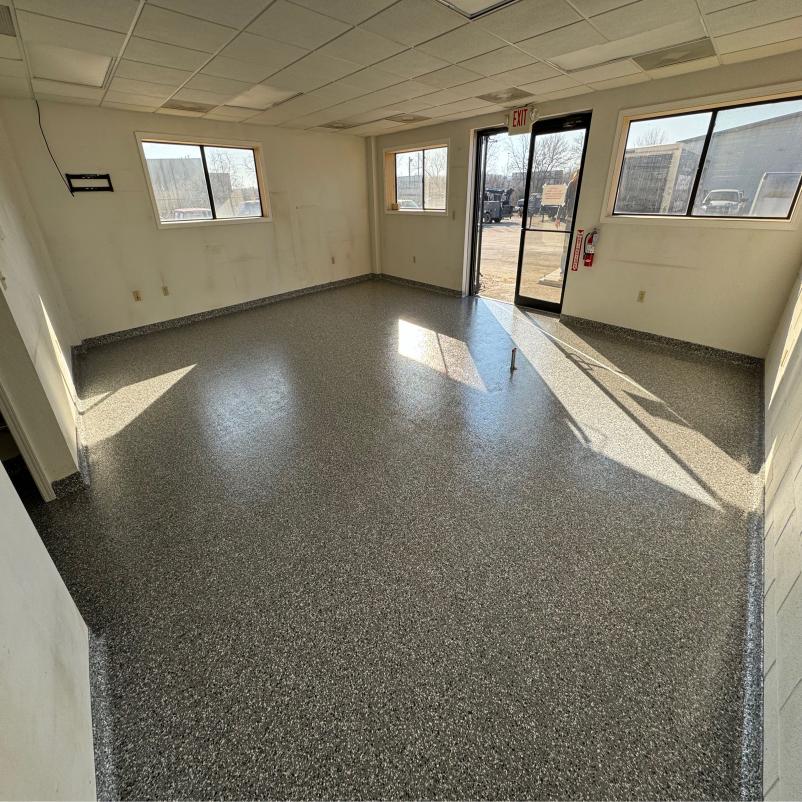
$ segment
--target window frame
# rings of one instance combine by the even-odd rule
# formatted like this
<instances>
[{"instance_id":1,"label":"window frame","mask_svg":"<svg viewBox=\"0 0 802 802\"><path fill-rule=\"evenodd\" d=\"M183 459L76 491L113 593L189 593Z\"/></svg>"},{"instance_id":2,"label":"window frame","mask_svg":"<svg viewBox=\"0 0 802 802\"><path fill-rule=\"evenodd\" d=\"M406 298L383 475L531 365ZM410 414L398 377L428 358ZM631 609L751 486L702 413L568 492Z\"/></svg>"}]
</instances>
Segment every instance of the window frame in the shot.
<instances>
[{"instance_id":1,"label":"window frame","mask_svg":"<svg viewBox=\"0 0 802 802\"><path fill-rule=\"evenodd\" d=\"M262 160L262 144L257 142L196 136L185 136L173 134L146 132L135 132L135 137L144 173L144 177L151 203L157 227L163 229L181 229L190 227L272 222L271 207ZM227 218L218 218L178 221L161 221L158 205L151 180L143 143L151 143L195 146L200 148L205 181L210 198L210 208L214 214L214 203L206 161L204 148L211 147L251 150L253 154L262 214L258 216Z\"/></svg>"},{"instance_id":2,"label":"window frame","mask_svg":"<svg viewBox=\"0 0 802 802\"><path fill-rule=\"evenodd\" d=\"M385 148L383 152L384 158L385 186L385 213L410 217L417 216L447 216L449 211L450 163L450 139L443 139L430 142ZM446 148L446 164L445 207L441 209L410 209L404 210L392 207L397 203L396 155L422 151L421 168L421 182L422 201L425 205L425 151L439 148Z\"/></svg>"},{"instance_id":3,"label":"window frame","mask_svg":"<svg viewBox=\"0 0 802 802\"><path fill-rule=\"evenodd\" d=\"M802 205L799 201L802 194L802 176L799 181L787 217L770 217L692 214L717 118L719 112L741 107L765 105L787 101L802 100L802 85L794 84L793 89L755 97L739 93L732 93L723 98L700 99L696 105L673 108L670 102L644 109L622 111L619 116L615 155L610 171L604 220L607 223L635 223L665 225L703 225L730 228L740 227L745 222L755 228L782 229L795 227ZM710 113L710 118L697 169L685 213L672 215L649 212L636 213L615 211L622 175L627 142L631 124L639 121L671 118L700 113Z\"/></svg>"}]
</instances>

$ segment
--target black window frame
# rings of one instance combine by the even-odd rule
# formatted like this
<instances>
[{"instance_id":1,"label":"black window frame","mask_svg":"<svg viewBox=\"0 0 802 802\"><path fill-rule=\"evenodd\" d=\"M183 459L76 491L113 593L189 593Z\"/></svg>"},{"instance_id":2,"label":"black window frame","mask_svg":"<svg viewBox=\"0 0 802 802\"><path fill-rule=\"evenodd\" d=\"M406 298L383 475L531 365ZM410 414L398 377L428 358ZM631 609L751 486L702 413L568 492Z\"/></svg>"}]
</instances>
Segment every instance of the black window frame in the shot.
<instances>
[{"instance_id":1,"label":"black window frame","mask_svg":"<svg viewBox=\"0 0 802 802\"><path fill-rule=\"evenodd\" d=\"M146 175L150 188L158 221L161 226L210 224L215 222L260 220L269 219L265 212L265 202L263 196L263 181L259 163L258 150L256 146L221 144L217 143L147 138L143 137L139 141L140 148L144 162ZM200 150L202 168L212 217L183 220L163 220L156 201L145 148L146 144L170 145L196 147ZM257 190L260 209L260 215L218 217L206 156L206 148L217 149L243 150L251 152L256 176Z\"/></svg>"},{"instance_id":2,"label":"black window frame","mask_svg":"<svg viewBox=\"0 0 802 802\"><path fill-rule=\"evenodd\" d=\"M696 199L719 112L740 108L755 107L793 101L802 101L802 95L787 96L763 100L742 102L719 106L698 108L686 111L633 118L628 120L619 164L615 190L610 216L615 217L650 217L667 219L772 221L776 222L789 221L794 214L802 186L802 170L786 216L712 215L693 213ZM626 145L628 141L632 124L638 122L668 119L706 113L710 113L710 119L695 174L685 214L671 214L656 212L615 212L620 190L626 153Z\"/></svg>"},{"instance_id":3,"label":"black window frame","mask_svg":"<svg viewBox=\"0 0 802 802\"><path fill-rule=\"evenodd\" d=\"M407 149L392 151L393 162L394 194L393 201L396 207L394 210L406 214L419 214L424 212L435 213L446 213L448 200L448 175L449 171L448 158L449 144L443 144L414 147ZM398 190L397 156L405 154L412 154L421 152L421 206L420 210L412 209L401 209L399 205ZM443 208L426 208L426 150L440 150L445 148L446 154L446 190Z\"/></svg>"}]
</instances>

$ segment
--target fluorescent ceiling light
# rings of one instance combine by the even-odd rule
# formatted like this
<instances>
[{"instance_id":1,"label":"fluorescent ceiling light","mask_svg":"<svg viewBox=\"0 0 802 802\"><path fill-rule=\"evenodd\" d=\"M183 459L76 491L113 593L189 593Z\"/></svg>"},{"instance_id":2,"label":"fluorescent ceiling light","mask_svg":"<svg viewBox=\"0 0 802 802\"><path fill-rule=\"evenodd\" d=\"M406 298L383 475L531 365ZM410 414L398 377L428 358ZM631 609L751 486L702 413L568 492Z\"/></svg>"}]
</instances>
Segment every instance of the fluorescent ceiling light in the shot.
<instances>
[{"instance_id":1,"label":"fluorescent ceiling light","mask_svg":"<svg viewBox=\"0 0 802 802\"><path fill-rule=\"evenodd\" d=\"M32 77L61 82L94 87L102 87L112 61L111 57L48 44L31 43L27 47Z\"/></svg>"},{"instance_id":2,"label":"fluorescent ceiling light","mask_svg":"<svg viewBox=\"0 0 802 802\"><path fill-rule=\"evenodd\" d=\"M249 89L230 100L225 105L257 110L265 110L281 102L289 99L299 94L296 90L285 90L269 86L265 84L257 84Z\"/></svg>"},{"instance_id":3,"label":"fluorescent ceiling light","mask_svg":"<svg viewBox=\"0 0 802 802\"><path fill-rule=\"evenodd\" d=\"M517 1L518 0L439 0L440 3L470 19L474 19L482 15L499 8Z\"/></svg>"}]
</instances>

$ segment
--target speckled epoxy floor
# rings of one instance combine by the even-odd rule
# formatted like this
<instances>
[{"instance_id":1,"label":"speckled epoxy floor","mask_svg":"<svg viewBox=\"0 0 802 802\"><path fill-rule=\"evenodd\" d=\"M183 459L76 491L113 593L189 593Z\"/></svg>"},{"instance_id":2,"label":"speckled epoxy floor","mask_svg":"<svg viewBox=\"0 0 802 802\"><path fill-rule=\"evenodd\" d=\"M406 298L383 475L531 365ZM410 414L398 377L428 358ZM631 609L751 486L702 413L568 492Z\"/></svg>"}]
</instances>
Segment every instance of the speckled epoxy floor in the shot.
<instances>
[{"instance_id":1,"label":"speckled epoxy floor","mask_svg":"<svg viewBox=\"0 0 802 802\"><path fill-rule=\"evenodd\" d=\"M99 792L103 797L148 798L603 798L734 798L740 793L748 534L759 464L759 375L754 368L705 360L596 333L572 331L555 320L486 300L456 299L384 283L370 282L92 349L82 360L84 417L92 475L90 491L32 509L43 538L92 630ZM518 371L509 376L509 349L518 345Z\"/></svg>"}]
</instances>

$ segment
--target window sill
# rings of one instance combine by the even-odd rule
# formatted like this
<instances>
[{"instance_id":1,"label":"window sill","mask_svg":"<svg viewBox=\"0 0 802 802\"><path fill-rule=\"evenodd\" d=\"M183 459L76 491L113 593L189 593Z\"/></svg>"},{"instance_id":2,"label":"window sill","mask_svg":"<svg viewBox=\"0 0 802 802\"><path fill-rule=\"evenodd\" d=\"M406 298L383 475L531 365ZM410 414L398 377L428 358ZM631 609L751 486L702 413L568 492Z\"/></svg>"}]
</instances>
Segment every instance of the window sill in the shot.
<instances>
[{"instance_id":1,"label":"window sill","mask_svg":"<svg viewBox=\"0 0 802 802\"><path fill-rule=\"evenodd\" d=\"M449 213L448 210L401 210L385 209L385 214L392 215L396 215L410 217L422 217L426 216L441 217L447 217Z\"/></svg>"},{"instance_id":2,"label":"window sill","mask_svg":"<svg viewBox=\"0 0 802 802\"><path fill-rule=\"evenodd\" d=\"M792 230L797 228L796 214L790 219L774 220L762 218L715 218L676 216L640 215L607 215L601 219L600 224L605 225L638 225L686 228L741 229L764 230Z\"/></svg>"},{"instance_id":3,"label":"window sill","mask_svg":"<svg viewBox=\"0 0 802 802\"><path fill-rule=\"evenodd\" d=\"M273 222L271 217L262 216L262 217L239 218L225 219L205 219L167 222L157 221L157 226L161 229L179 229L206 226L216 226L236 224L247 224Z\"/></svg>"}]
</instances>

